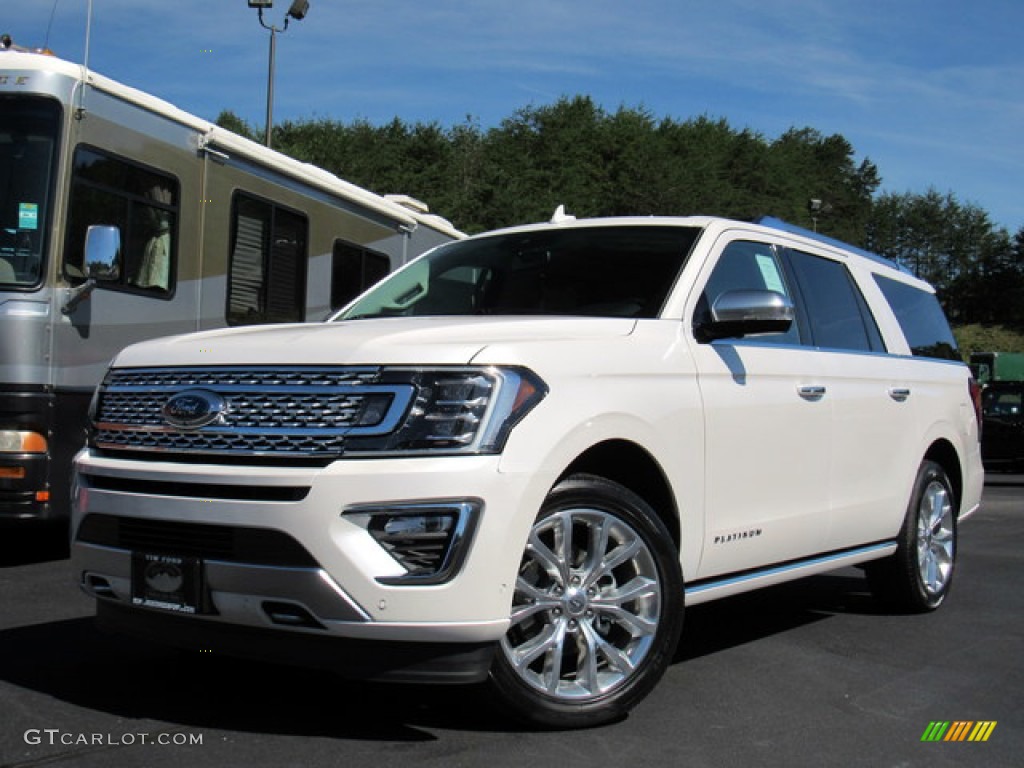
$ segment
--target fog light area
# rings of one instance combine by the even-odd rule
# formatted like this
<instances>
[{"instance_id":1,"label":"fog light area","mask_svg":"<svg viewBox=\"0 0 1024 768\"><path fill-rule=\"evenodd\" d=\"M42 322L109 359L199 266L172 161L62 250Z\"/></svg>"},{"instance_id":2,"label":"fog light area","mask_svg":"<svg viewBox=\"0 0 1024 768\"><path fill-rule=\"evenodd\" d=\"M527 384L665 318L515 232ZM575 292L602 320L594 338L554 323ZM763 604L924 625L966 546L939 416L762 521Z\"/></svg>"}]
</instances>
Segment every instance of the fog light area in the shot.
<instances>
[{"instance_id":1,"label":"fog light area","mask_svg":"<svg viewBox=\"0 0 1024 768\"><path fill-rule=\"evenodd\" d=\"M453 501L400 503L384 506L363 506L347 508L343 514L347 519L363 527L383 550L408 571L404 576L379 578L380 583L397 584L434 584L449 580L457 571L472 533L481 504L478 500L457 500Z\"/></svg>"}]
</instances>

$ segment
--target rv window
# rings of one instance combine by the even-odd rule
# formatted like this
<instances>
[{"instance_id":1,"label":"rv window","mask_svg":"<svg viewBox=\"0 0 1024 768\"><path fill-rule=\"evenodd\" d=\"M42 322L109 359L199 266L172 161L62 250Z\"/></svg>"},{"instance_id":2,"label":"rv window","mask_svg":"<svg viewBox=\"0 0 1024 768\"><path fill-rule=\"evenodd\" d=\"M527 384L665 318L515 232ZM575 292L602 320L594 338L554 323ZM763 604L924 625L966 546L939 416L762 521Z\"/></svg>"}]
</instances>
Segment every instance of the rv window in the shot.
<instances>
[{"instance_id":1,"label":"rv window","mask_svg":"<svg viewBox=\"0 0 1024 768\"><path fill-rule=\"evenodd\" d=\"M43 273L43 255L46 249L46 241L61 114L60 105L52 99L18 95L0 95L0 282L2 289L27 288L37 285Z\"/></svg>"},{"instance_id":2,"label":"rv window","mask_svg":"<svg viewBox=\"0 0 1024 768\"><path fill-rule=\"evenodd\" d=\"M81 145L75 152L63 274L74 283L83 280L88 272L84 259L85 236L90 225L116 226L120 232L123 260L118 281L103 281L103 287L116 287L169 298L173 286L177 225L179 210L179 184L174 177Z\"/></svg>"},{"instance_id":3,"label":"rv window","mask_svg":"<svg viewBox=\"0 0 1024 768\"><path fill-rule=\"evenodd\" d=\"M260 199L236 192L232 214L232 228L226 321L230 325L303 321L305 317L307 220L305 216Z\"/></svg>"},{"instance_id":4,"label":"rv window","mask_svg":"<svg viewBox=\"0 0 1024 768\"><path fill-rule=\"evenodd\" d=\"M335 240L333 251L331 281L331 310L339 309L385 276L390 272L390 258L385 254L369 250L340 240Z\"/></svg>"}]
</instances>

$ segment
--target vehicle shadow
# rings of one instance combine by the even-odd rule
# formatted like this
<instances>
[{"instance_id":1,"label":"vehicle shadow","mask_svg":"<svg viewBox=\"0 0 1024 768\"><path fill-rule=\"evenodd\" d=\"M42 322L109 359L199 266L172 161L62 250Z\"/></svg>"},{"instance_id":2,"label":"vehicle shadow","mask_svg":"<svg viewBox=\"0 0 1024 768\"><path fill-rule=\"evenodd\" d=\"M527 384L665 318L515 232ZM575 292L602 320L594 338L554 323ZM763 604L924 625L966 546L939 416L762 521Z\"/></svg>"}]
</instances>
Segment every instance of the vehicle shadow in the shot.
<instances>
[{"instance_id":1,"label":"vehicle shadow","mask_svg":"<svg viewBox=\"0 0 1024 768\"><path fill-rule=\"evenodd\" d=\"M68 531L66 525L52 525L31 524L24 527L8 524L0 528L0 568L11 567L68 559L69 553Z\"/></svg>"},{"instance_id":2,"label":"vehicle shadow","mask_svg":"<svg viewBox=\"0 0 1024 768\"><path fill-rule=\"evenodd\" d=\"M79 618L0 630L0 680L79 706L120 718L156 721L191 728L380 741L417 742L437 740L432 729L512 733L526 731L489 698L487 686L418 686L348 681L316 670L261 663L202 653L186 653L98 632L90 618ZM742 595L689 609L677 662L713 654L839 614L878 612L856 576L827 575L766 589L755 595Z\"/></svg>"},{"instance_id":3,"label":"vehicle shadow","mask_svg":"<svg viewBox=\"0 0 1024 768\"><path fill-rule=\"evenodd\" d=\"M0 630L0 680L94 711L107 713L118 718L149 720L192 728L403 742L435 740L428 727L498 731L518 730L513 723L503 722L496 710L479 704L480 691L471 687L376 684L349 681L315 670L246 661L210 654L181 652L99 632L90 617Z\"/></svg>"},{"instance_id":4,"label":"vehicle shadow","mask_svg":"<svg viewBox=\"0 0 1024 768\"><path fill-rule=\"evenodd\" d=\"M867 589L866 581L860 571L851 568L839 573L820 575L778 585L687 608L682 639L675 658L676 663L709 655L780 633L825 620L837 614L881 615L892 613L876 602Z\"/></svg>"}]
</instances>

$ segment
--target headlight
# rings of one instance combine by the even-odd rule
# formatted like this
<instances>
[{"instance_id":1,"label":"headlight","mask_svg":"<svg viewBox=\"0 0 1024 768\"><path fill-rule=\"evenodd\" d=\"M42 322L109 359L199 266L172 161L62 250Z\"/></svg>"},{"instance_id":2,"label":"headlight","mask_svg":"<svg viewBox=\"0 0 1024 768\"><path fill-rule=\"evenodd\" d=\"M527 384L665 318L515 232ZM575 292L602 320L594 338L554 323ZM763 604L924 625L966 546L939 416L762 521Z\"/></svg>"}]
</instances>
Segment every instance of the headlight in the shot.
<instances>
[{"instance_id":1,"label":"headlight","mask_svg":"<svg viewBox=\"0 0 1024 768\"><path fill-rule=\"evenodd\" d=\"M0 430L0 453L47 453L47 440L45 436L37 432L32 431Z\"/></svg>"},{"instance_id":2,"label":"headlight","mask_svg":"<svg viewBox=\"0 0 1024 768\"><path fill-rule=\"evenodd\" d=\"M370 439L351 437L347 440L346 456L385 452L446 454L457 453L499 453L510 431L547 393L546 385L533 373L523 368L507 367L481 368L419 369L384 369L381 379L390 383L407 383L413 386L415 394L404 417L395 430L388 435Z\"/></svg>"}]
</instances>

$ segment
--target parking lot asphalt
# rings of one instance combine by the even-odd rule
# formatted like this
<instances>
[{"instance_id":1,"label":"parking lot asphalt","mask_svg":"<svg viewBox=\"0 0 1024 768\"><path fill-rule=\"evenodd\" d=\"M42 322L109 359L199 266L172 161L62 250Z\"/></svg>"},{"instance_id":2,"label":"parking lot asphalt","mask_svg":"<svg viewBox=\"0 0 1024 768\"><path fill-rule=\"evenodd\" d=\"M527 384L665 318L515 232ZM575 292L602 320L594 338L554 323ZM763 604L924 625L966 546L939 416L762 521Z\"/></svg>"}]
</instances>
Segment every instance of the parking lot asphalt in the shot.
<instances>
[{"instance_id":1,"label":"parking lot asphalt","mask_svg":"<svg viewBox=\"0 0 1024 768\"><path fill-rule=\"evenodd\" d=\"M866 592L859 570L849 569L689 609L679 656L653 694L624 721L602 728L567 733L524 731L491 704L485 688L388 686L348 682L315 671L244 662L209 654L188 655L97 633L91 623L92 603L75 587L63 549L48 538L0 529L0 766L168 766L209 767L314 766L574 767L589 766L1020 766L1024 758L1024 475L990 475L981 510L961 527L957 578L947 604L931 615L898 615L879 609ZM993 723L986 741L922 740L944 723L953 734L957 723Z\"/></svg>"}]
</instances>

